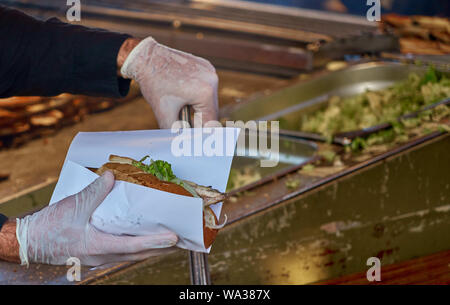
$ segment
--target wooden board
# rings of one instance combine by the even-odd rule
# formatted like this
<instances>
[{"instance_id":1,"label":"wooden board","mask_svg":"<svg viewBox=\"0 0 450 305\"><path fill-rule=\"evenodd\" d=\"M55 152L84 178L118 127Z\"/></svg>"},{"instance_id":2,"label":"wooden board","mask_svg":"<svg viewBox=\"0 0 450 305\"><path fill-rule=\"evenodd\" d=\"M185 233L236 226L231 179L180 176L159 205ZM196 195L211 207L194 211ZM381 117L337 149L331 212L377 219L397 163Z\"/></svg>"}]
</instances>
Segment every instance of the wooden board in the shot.
<instances>
[{"instance_id":1,"label":"wooden board","mask_svg":"<svg viewBox=\"0 0 450 305\"><path fill-rule=\"evenodd\" d=\"M358 273L318 283L321 285L365 285L369 284L382 285L441 285L450 284L450 250L447 250L434 254L386 266L381 267L381 282L369 282L366 277L366 272Z\"/></svg>"}]
</instances>

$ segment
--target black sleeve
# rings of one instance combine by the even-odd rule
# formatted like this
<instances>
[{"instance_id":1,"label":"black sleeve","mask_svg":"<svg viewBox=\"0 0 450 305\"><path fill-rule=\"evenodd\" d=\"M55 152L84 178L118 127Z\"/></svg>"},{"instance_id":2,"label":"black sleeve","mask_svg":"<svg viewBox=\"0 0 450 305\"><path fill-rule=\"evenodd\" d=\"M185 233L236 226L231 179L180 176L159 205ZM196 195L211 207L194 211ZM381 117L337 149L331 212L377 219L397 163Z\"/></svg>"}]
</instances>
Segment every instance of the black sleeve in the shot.
<instances>
[{"instance_id":1,"label":"black sleeve","mask_svg":"<svg viewBox=\"0 0 450 305\"><path fill-rule=\"evenodd\" d=\"M0 6L0 97L33 95L54 96L64 92L68 93L115 97L123 97L128 93L130 81L117 76L116 58L121 45L129 35L64 23L55 18L44 21L37 20L19 11Z\"/></svg>"}]
</instances>

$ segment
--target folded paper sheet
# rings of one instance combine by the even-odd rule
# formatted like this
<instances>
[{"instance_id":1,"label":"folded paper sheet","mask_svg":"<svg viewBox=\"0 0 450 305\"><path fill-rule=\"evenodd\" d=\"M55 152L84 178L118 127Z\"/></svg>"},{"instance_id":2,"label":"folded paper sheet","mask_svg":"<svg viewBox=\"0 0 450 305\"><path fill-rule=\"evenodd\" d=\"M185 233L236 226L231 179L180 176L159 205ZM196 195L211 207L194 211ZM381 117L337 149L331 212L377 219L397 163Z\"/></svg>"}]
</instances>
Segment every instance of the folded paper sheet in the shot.
<instances>
[{"instance_id":1,"label":"folded paper sheet","mask_svg":"<svg viewBox=\"0 0 450 305\"><path fill-rule=\"evenodd\" d=\"M53 204L66 197L80 191L99 176L86 168L98 168L107 162L110 154L124 156L139 160L147 154L154 160L165 160L171 164L175 175L179 178L192 181L198 184L212 187L225 192L239 129L234 128L184 129L175 134L168 130L157 130L110 132L81 132L74 138L68 152L50 203ZM196 251L209 252L210 249L205 249L203 242L203 211L201 199L177 195L122 181L116 181L113 189L92 215L91 223L100 230L114 234L143 235L170 230L179 236L178 247ZM222 203L211 206L219 219Z\"/></svg>"}]
</instances>

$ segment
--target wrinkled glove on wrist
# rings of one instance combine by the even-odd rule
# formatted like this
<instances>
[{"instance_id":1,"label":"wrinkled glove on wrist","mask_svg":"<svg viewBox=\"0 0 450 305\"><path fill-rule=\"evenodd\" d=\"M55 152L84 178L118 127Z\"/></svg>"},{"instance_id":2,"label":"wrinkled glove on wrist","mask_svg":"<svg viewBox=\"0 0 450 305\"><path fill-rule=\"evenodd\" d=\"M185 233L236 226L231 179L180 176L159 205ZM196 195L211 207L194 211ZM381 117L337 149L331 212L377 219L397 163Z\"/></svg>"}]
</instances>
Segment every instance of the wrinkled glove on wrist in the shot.
<instances>
[{"instance_id":1,"label":"wrinkled glove on wrist","mask_svg":"<svg viewBox=\"0 0 450 305\"><path fill-rule=\"evenodd\" d=\"M119 236L105 233L98 230L90 224L90 217L111 190L114 184L114 175L110 172L106 172L83 190L58 202L22 219L17 219L16 233L19 244L19 252L22 265L27 265L32 262L59 265L66 264L67 259L71 257L77 257L82 265L95 266L116 262L141 260L151 256L160 255L170 250L161 248L173 247L177 241L177 236L173 233L161 233L144 236Z\"/></svg>"},{"instance_id":2,"label":"wrinkled glove on wrist","mask_svg":"<svg viewBox=\"0 0 450 305\"><path fill-rule=\"evenodd\" d=\"M143 96L150 104L161 128L171 128L173 123L179 120L179 114L184 105L192 105L195 113L201 113L202 125L213 126L218 126L217 122L206 123L218 120L218 102L217 97L218 77L213 66L205 59L167 47L156 42L153 38L149 37L140 42L130 53L126 59L121 69L121 73L124 78L131 78L138 82Z\"/></svg>"}]
</instances>

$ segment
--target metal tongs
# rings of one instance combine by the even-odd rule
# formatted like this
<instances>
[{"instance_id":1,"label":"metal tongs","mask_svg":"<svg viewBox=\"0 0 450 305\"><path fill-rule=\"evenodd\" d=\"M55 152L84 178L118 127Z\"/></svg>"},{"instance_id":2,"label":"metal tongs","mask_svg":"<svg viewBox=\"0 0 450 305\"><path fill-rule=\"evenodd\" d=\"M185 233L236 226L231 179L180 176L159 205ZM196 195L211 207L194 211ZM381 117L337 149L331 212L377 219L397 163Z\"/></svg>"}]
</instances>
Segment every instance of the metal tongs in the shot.
<instances>
[{"instance_id":1,"label":"metal tongs","mask_svg":"<svg viewBox=\"0 0 450 305\"><path fill-rule=\"evenodd\" d=\"M208 261L207 257L207 253L203 253L199 252L189 251L189 259L190 273L191 285L210 285L211 283ZM190 106L184 106L181 111L180 116L180 120L186 122L188 124L183 124L183 128L190 128L191 124Z\"/></svg>"}]
</instances>

